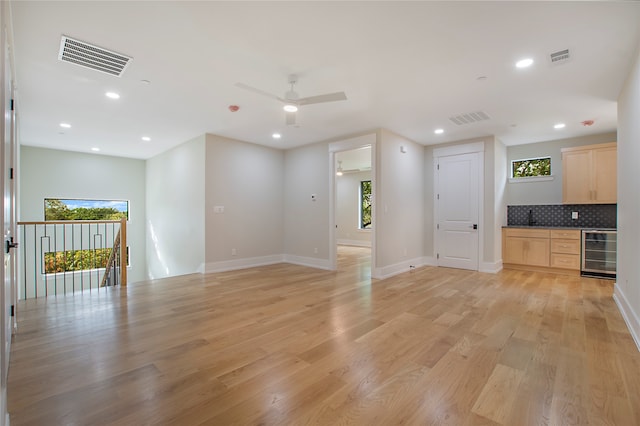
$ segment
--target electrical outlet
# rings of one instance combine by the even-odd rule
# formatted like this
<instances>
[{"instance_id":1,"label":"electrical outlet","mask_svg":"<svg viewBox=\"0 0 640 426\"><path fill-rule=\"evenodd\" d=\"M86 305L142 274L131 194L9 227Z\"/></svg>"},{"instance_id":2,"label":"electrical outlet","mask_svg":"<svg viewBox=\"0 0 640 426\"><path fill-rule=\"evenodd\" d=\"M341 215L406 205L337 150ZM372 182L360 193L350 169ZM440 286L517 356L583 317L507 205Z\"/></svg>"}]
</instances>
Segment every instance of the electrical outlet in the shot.
<instances>
[{"instance_id":1,"label":"electrical outlet","mask_svg":"<svg viewBox=\"0 0 640 426\"><path fill-rule=\"evenodd\" d=\"M234 248L231 249L231 254L232 256L236 256L237 254L237 250Z\"/></svg>"},{"instance_id":2,"label":"electrical outlet","mask_svg":"<svg viewBox=\"0 0 640 426\"><path fill-rule=\"evenodd\" d=\"M577 220L578 218L579 213L577 211L573 211L571 216L572 220Z\"/></svg>"},{"instance_id":3,"label":"electrical outlet","mask_svg":"<svg viewBox=\"0 0 640 426\"><path fill-rule=\"evenodd\" d=\"M314 248L314 254L318 254L318 248Z\"/></svg>"}]
</instances>

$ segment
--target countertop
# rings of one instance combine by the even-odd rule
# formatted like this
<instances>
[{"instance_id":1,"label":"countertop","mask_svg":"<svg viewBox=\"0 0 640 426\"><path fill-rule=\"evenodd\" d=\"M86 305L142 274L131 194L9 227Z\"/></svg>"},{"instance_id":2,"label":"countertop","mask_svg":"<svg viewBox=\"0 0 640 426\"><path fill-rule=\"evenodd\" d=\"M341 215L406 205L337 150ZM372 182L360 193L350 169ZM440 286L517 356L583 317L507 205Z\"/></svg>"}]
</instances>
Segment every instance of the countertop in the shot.
<instances>
[{"instance_id":1,"label":"countertop","mask_svg":"<svg viewBox=\"0 0 640 426\"><path fill-rule=\"evenodd\" d=\"M535 226L521 225L508 225L506 226L502 226L502 228L512 228L535 229L547 229L570 230L591 230L614 231L618 230L615 228L608 228L586 227L575 227L553 226L541 226L533 225Z\"/></svg>"}]
</instances>

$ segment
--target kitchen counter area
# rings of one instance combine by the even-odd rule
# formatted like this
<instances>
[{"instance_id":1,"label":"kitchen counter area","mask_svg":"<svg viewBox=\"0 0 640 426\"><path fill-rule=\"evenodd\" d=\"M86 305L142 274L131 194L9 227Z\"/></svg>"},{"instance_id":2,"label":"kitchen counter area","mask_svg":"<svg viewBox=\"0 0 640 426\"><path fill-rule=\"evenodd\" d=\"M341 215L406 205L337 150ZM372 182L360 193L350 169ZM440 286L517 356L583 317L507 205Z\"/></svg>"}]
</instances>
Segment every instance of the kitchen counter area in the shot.
<instances>
[{"instance_id":1,"label":"kitchen counter area","mask_svg":"<svg viewBox=\"0 0 640 426\"><path fill-rule=\"evenodd\" d=\"M587 227L583 228L562 226L512 225L503 226L502 239L503 267L509 269L519 269L551 272L574 275L589 275L615 279L616 269L616 229Z\"/></svg>"},{"instance_id":2,"label":"kitchen counter area","mask_svg":"<svg viewBox=\"0 0 640 426\"><path fill-rule=\"evenodd\" d=\"M616 231L616 228L596 227L578 227L572 226L574 227L564 226L543 226L531 225L533 226L525 225L505 225L501 227L504 229L507 228L536 229L546 229L569 230L579 230L577 231L586 230L592 230L594 229L608 231Z\"/></svg>"}]
</instances>

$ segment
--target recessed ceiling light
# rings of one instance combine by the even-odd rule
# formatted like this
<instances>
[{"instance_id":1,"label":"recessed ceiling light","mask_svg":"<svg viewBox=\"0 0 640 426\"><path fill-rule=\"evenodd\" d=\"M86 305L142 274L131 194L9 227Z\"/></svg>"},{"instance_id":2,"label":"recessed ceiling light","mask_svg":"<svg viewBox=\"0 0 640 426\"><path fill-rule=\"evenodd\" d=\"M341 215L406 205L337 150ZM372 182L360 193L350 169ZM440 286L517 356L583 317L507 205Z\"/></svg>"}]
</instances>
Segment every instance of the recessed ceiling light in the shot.
<instances>
[{"instance_id":1,"label":"recessed ceiling light","mask_svg":"<svg viewBox=\"0 0 640 426\"><path fill-rule=\"evenodd\" d=\"M67 123L60 123L60 127L67 128L71 128L71 125Z\"/></svg>"},{"instance_id":2,"label":"recessed ceiling light","mask_svg":"<svg viewBox=\"0 0 640 426\"><path fill-rule=\"evenodd\" d=\"M277 133L273 133L272 136L272 138L276 139L280 139L281 138L281 134Z\"/></svg>"},{"instance_id":3,"label":"recessed ceiling light","mask_svg":"<svg viewBox=\"0 0 640 426\"><path fill-rule=\"evenodd\" d=\"M100 150L101 149L97 147L94 147L90 149L95 152L99 152Z\"/></svg>"},{"instance_id":4,"label":"recessed ceiling light","mask_svg":"<svg viewBox=\"0 0 640 426\"><path fill-rule=\"evenodd\" d=\"M565 127L566 125L563 123L558 123L553 126L555 130L556 129L561 129Z\"/></svg>"},{"instance_id":5,"label":"recessed ceiling light","mask_svg":"<svg viewBox=\"0 0 640 426\"><path fill-rule=\"evenodd\" d=\"M113 99L119 99L120 97L121 96L117 93L113 92L106 92L105 94L108 98Z\"/></svg>"},{"instance_id":6,"label":"recessed ceiling light","mask_svg":"<svg viewBox=\"0 0 640 426\"><path fill-rule=\"evenodd\" d=\"M147 136L143 136L141 139L146 142L152 141L151 140L151 138Z\"/></svg>"},{"instance_id":7,"label":"recessed ceiling light","mask_svg":"<svg viewBox=\"0 0 640 426\"><path fill-rule=\"evenodd\" d=\"M526 58L521 60L520 60L514 65L518 68L524 68L528 67L532 65L534 61L530 58Z\"/></svg>"},{"instance_id":8,"label":"recessed ceiling light","mask_svg":"<svg viewBox=\"0 0 640 426\"><path fill-rule=\"evenodd\" d=\"M287 112L296 112L298 109L296 105L290 104L288 104L283 107L283 109Z\"/></svg>"},{"instance_id":9,"label":"recessed ceiling light","mask_svg":"<svg viewBox=\"0 0 640 426\"><path fill-rule=\"evenodd\" d=\"M433 131L435 132L433 133L438 134L443 134L444 132L444 130L440 128Z\"/></svg>"}]
</instances>

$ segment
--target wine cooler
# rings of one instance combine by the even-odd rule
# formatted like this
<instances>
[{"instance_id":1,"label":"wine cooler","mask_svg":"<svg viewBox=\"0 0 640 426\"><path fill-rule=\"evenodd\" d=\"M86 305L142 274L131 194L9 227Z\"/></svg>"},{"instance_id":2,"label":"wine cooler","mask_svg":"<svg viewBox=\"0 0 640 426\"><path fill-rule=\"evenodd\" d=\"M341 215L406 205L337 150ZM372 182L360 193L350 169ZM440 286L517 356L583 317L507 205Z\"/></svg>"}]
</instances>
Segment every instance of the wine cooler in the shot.
<instances>
[{"instance_id":1,"label":"wine cooler","mask_svg":"<svg viewBox=\"0 0 640 426\"><path fill-rule=\"evenodd\" d=\"M596 276L606 278L616 278L617 238L617 231L613 230L582 230L582 256L581 269L582 275Z\"/></svg>"}]
</instances>

